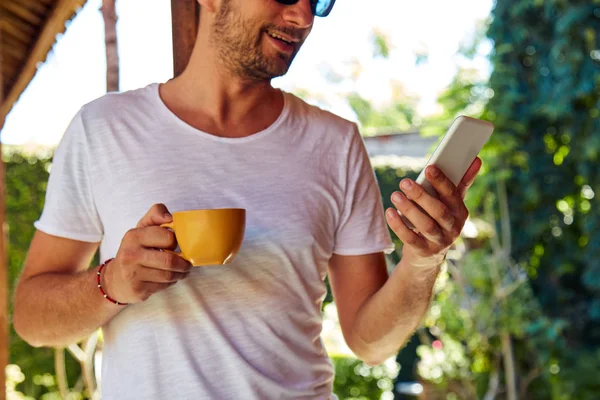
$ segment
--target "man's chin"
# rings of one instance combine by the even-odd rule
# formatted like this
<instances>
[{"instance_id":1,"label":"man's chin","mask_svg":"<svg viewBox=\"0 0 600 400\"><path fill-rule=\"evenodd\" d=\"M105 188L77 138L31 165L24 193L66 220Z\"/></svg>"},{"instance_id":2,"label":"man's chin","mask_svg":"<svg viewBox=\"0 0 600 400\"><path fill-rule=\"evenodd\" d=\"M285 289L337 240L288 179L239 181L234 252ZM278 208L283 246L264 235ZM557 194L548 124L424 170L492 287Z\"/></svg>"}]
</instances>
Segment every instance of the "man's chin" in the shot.
<instances>
[{"instance_id":1,"label":"man's chin","mask_svg":"<svg viewBox=\"0 0 600 400\"><path fill-rule=\"evenodd\" d=\"M247 64L243 74L244 75L249 78L257 80L269 80L286 75L291 65L292 61L289 56L280 54L267 57L264 56L260 59L251 64Z\"/></svg>"},{"instance_id":2,"label":"man's chin","mask_svg":"<svg viewBox=\"0 0 600 400\"><path fill-rule=\"evenodd\" d=\"M288 67L280 69L276 71L271 71L271 79L272 79L286 75L289 70L289 65Z\"/></svg>"},{"instance_id":3,"label":"man's chin","mask_svg":"<svg viewBox=\"0 0 600 400\"><path fill-rule=\"evenodd\" d=\"M247 71L241 75L247 79L255 81L269 81L278 77L284 76L287 72L287 68L286 70L256 70L256 69L251 71Z\"/></svg>"},{"instance_id":4,"label":"man's chin","mask_svg":"<svg viewBox=\"0 0 600 400\"><path fill-rule=\"evenodd\" d=\"M280 60L275 60L270 63L267 68L263 69L262 74L270 79L272 79L286 75L290 68L290 64L286 59L286 61L279 59Z\"/></svg>"},{"instance_id":5,"label":"man's chin","mask_svg":"<svg viewBox=\"0 0 600 400\"><path fill-rule=\"evenodd\" d=\"M271 64L271 68L274 76L277 77L285 75L289 70L294 59L295 55L290 56L284 55L280 55L280 57Z\"/></svg>"}]
</instances>

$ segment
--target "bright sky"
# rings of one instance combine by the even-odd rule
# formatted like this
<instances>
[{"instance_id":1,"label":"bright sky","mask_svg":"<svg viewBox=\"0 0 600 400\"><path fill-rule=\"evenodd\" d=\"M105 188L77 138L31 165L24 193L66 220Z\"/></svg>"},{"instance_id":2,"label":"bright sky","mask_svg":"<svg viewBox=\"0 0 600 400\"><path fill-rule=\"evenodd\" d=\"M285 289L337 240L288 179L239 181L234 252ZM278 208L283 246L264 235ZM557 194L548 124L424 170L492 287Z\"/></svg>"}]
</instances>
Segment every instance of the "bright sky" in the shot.
<instances>
[{"instance_id":1,"label":"bright sky","mask_svg":"<svg viewBox=\"0 0 600 400\"><path fill-rule=\"evenodd\" d=\"M440 91L450 82L459 64L464 63L456 54L459 44L471 36L477 21L488 18L494 0L456 0L451 2L440 0L338 0L332 13L325 19L317 18L312 32L287 75L274 81L275 86L292 92L302 89L320 98L319 104L348 119L356 120L342 94L354 90L379 105L391 97L391 81L399 81L410 93L420 97L419 112L423 115L435 112L435 100ZM82 105L105 94L105 64L103 20L99 11L101 0L89 0L39 70L35 78L7 118L2 134L2 142L6 144L36 143L54 145L59 141L68 123ZM119 15L118 34L122 90L136 89L152 82L164 82L172 77L172 54L170 16L170 0L117 0L117 10ZM373 59L372 33L375 28L389 38L392 48L389 60ZM351 73L353 60L360 63L363 72L358 80L335 85L326 80L326 70L347 78ZM486 57L478 57L471 64L486 74L490 73ZM428 63L415 65L415 52L425 50L429 53Z\"/></svg>"}]
</instances>

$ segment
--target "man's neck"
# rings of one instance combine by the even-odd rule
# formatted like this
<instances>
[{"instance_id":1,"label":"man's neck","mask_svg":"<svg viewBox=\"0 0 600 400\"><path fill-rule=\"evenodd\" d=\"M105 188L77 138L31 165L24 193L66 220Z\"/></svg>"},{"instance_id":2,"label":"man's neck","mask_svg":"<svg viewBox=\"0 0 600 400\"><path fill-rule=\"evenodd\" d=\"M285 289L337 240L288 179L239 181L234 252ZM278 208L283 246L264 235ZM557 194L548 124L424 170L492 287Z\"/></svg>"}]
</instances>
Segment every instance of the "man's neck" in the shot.
<instances>
[{"instance_id":1,"label":"man's neck","mask_svg":"<svg viewBox=\"0 0 600 400\"><path fill-rule=\"evenodd\" d=\"M161 98L167 107L184 121L200 130L220 136L242 137L261 131L274 122L281 112L283 105L283 97L280 91L273 88L269 80L261 81L244 80L222 66L218 61L214 50L209 46L201 46L197 44L186 68L181 75L162 85L160 89Z\"/></svg>"}]
</instances>

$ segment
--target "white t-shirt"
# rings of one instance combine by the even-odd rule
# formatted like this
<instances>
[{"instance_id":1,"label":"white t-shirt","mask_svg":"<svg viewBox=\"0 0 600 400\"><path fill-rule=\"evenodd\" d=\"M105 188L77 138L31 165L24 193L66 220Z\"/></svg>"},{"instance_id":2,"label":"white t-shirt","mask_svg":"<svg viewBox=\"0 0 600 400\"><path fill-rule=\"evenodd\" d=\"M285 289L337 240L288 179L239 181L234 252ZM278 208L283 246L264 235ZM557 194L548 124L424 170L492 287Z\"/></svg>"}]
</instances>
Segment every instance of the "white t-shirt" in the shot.
<instances>
[{"instance_id":1,"label":"white t-shirt","mask_svg":"<svg viewBox=\"0 0 600 400\"><path fill-rule=\"evenodd\" d=\"M103 400L152 399L332 399L333 369L320 337L322 325L321 306L327 291L323 280L331 254L355 255L394 250L385 222L378 186L362 140L354 123L309 105L289 93L284 93L285 105L280 116L269 128L245 138L221 138L198 130L180 120L162 103L156 83L144 88L103 97L84 106L74 118L57 149L49 181L45 206L36 228L49 234L81 241L99 242L102 260L115 256L122 238L155 203L164 203L171 212L189 209L234 207L247 208L247 231L239 254L230 265L193 268L188 278L138 304L128 306L103 328L104 344L101 387Z\"/></svg>"}]
</instances>

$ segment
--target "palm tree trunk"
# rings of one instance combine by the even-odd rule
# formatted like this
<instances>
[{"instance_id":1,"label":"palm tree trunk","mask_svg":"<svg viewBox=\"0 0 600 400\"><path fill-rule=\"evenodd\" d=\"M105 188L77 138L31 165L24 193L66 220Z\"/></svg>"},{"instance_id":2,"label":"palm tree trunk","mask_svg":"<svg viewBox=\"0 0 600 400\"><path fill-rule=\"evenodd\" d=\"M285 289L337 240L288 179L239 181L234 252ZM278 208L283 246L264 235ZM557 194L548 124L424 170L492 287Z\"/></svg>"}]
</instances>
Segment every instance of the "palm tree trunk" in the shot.
<instances>
[{"instance_id":1,"label":"palm tree trunk","mask_svg":"<svg viewBox=\"0 0 600 400\"><path fill-rule=\"evenodd\" d=\"M118 18L116 11L115 4L116 0L104 0L100 9L103 16L105 27L106 65L107 63L107 92L114 92L119 91L119 63L116 26Z\"/></svg>"}]
</instances>

